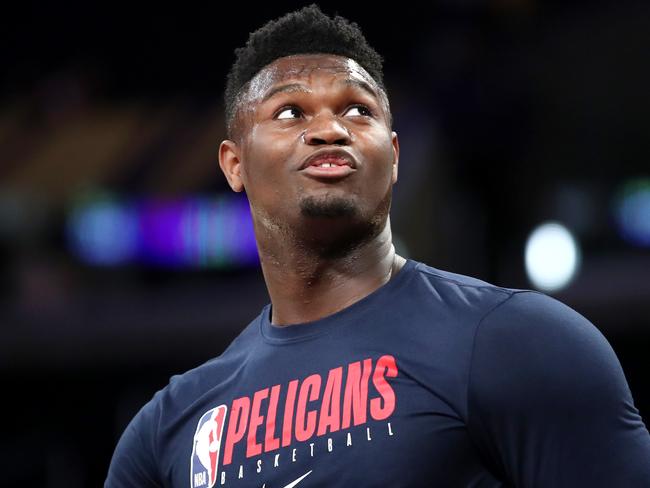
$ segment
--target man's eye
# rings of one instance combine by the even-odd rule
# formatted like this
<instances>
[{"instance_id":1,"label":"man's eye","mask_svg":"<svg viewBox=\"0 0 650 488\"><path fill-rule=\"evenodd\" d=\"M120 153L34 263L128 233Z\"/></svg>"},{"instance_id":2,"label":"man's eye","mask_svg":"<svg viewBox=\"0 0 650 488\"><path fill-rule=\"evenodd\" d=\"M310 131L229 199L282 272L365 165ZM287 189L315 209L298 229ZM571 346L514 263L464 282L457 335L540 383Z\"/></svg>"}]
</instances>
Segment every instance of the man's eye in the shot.
<instances>
[{"instance_id":1,"label":"man's eye","mask_svg":"<svg viewBox=\"0 0 650 488\"><path fill-rule=\"evenodd\" d=\"M298 107L292 106L288 106L281 109L277 114L275 118L279 120L288 119L293 119L300 116L302 112ZM364 105L354 105L345 113L349 115L352 111L352 115L361 116L373 116L373 112L369 108ZM359 113L357 114L353 113L355 109Z\"/></svg>"},{"instance_id":2,"label":"man's eye","mask_svg":"<svg viewBox=\"0 0 650 488\"><path fill-rule=\"evenodd\" d=\"M291 119L296 117L292 117L291 114L296 114L300 115L300 110L296 107L285 107L278 112L276 116L277 119ZM290 114L289 116L284 116L281 114L286 114L284 113Z\"/></svg>"},{"instance_id":3,"label":"man's eye","mask_svg":"<svg viewBox=\"0 0 650 488\"><path fill-rule=\"evenodd\" d=\"M371 110L367 107L364 105L356 105L352 107L351 107L349 112L355 109L358 111L361 116L372 116L373 114Z\"/></svg>"}]
</instances>

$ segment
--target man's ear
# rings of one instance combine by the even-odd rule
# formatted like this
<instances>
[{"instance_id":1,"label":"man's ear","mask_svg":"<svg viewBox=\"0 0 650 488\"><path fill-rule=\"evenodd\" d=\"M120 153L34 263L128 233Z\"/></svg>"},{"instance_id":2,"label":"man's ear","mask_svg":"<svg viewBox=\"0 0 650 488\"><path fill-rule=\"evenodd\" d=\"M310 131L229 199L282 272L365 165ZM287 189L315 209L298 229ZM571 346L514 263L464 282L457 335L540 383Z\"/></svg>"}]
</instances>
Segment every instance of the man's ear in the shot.
<instances>
[{"instance_id":1,"label":"man's ear","mask_svg":"<svg viewBox=\"0 0 650 488\"><path fill-rule=\"evenodd\" d=\"M225 140L220 143L218 159L220 167L233 191L238 192L243 191L244 187L241 175L241 168L240 149L234 141L230 140Z\"/></svg>"},{"instance_id":2,"label":"man's ear","mask_svg":"<svg viewBox=\"0 0 650 488\"><path fill-rule=\"evenodd\" d=\"M399 145L397 133L394 130L392 133L392 142L394 157L392 172L392 183L395 184L398 178L398 172L399 150Z\"/></svg>"}]
</instances>

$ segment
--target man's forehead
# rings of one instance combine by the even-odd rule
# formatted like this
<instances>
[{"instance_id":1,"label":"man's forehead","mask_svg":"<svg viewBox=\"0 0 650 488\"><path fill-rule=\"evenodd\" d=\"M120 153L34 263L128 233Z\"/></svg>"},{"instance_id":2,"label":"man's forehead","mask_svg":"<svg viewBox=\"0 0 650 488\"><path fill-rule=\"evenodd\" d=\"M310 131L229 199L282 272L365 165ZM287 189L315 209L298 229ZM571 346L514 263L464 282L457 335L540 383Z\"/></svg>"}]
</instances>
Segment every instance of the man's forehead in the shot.
<instances>
[{"instance_id":1,"label":"man's forehead","mask_svg":"<svg viewBox=\"0 0 650 488\"><path fill-rule=\"evenodd\" d=\"M262 99L277 83L292 81L300 81L321 73L334 74L337 78L364 81L373 88L377 86L373 78L367 73L365 69L352 59L341 56L321 55L293 55L278 59L263 68L251 81L249 93L251 99Z\"/></svg>"},{"instance_id":2,"label":"man's forehead","mask_svg":"<svg viewBox=\"0 0 650 488\"><path fill-rule=\"evenodd\" d=\"M320 70L325 72L340 73L352 73L364 76L368 76L365 70L353 59L341 56L329 55L317 55L296 55L279 58L272 63L266 68L275 72L276 76L284 78L294 76L298 76Z\"/></svg>"}]
</instances>

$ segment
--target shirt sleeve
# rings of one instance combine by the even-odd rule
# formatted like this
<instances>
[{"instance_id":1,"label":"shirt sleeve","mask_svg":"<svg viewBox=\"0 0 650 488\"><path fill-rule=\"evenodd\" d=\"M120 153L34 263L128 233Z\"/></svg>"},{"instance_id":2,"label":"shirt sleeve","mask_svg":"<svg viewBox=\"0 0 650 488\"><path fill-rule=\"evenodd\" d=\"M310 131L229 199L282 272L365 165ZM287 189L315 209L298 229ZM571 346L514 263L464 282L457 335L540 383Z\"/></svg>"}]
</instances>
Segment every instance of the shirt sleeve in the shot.
<instances>
[{"instance_id":1,"label":"shirt sleeve","mask_svg":"<svg viewBox=\"0 0 650 488\"><path fill-rule=\"evenodd\" d=\"M158 478L158 473L153 441L155 429L155 397L141 409L132 419L122 434L114 451L105 482L104 488L157 488L162 486Z\"/></svg>"},{"instance_id":2,"label":"shirt sleeve","mask_svg":"<svg viewBox=\"0 0 650 488\"><path fill-rule=\"evenodd\" d=\"M619 361L610 344L595 326L579 313L555 299L535 291L519 291L512 294L484 317L477 329L468 383L468 428L473 439L487 463L504 482L517 487L650 487L650 436L637 409Z\"/></svg>"}]
</instances>

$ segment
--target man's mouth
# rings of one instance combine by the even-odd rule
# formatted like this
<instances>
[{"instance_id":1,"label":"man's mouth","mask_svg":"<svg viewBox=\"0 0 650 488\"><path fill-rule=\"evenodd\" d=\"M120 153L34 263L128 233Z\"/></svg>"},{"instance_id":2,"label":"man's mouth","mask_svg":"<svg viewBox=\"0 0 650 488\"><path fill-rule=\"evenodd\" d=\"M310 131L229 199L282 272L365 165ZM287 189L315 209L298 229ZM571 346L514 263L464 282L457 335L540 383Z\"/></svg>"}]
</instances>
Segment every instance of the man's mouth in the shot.
<instances>
[{"instance_id":1,"label":"man's mouth","mask_svg":"<svg viewBox=\"0 0 650 488\"><path fill-rule=\"evenodd\" d=\"M317 151L303 161L300 171L309 176L320 178L341 178L349 175L356 171L357 164L355 159L349 152L342 149L325 150Z\"/></svg>"},{"instance_id":2,"label":"man's mouth","mask_svg":"<svg viewBox=\"0 0 650 488\"><path fill-rule=\"evenodd\" d=\"M351 167L348 161L344 159L327 157L313 161L310 165L301 170L301 172L311 176L322 178L339 178L347 176L357 171Z\"/></svg>"},{"instance_id":3,"label":"man's mouth","mask_svg":"<svg viewBox=\"0 0 650 488\"><path fill-rule=\"evenodd\" d=\"M327 168L339 166L348 165L346 161L342 160L338 160L334 161L329 160L331 161L316 161L318 162L312 164L311 166L313 166L321 168Z\"/></svg>"}]
</instances>

